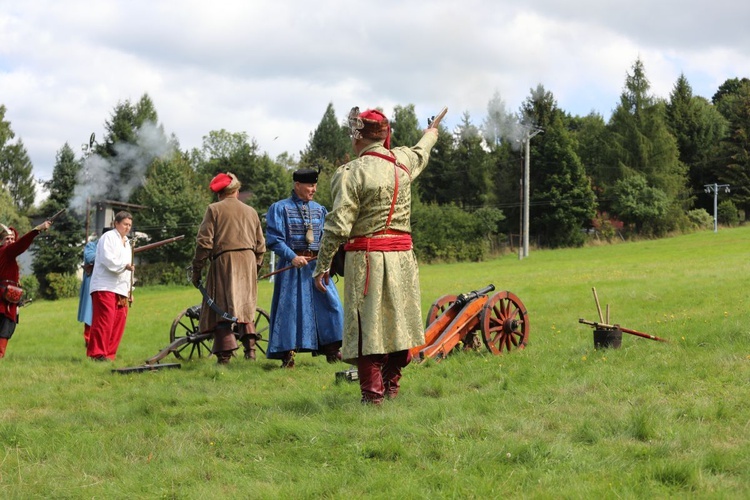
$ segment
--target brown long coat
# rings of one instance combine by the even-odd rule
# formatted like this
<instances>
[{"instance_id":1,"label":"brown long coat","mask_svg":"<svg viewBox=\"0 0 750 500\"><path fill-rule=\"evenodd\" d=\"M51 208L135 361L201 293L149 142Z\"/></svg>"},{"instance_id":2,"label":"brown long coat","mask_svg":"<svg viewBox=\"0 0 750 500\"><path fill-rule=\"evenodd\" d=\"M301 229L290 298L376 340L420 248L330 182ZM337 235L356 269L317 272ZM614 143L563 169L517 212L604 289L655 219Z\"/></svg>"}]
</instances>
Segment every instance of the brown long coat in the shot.
<instances>
[{"instance_id":1,"label":"brown long coat","mask_svg":"<svg viewBox=\"0 0 750 500\"><path fill-rule=\"evenodd\" d=\"M207 260L212 259L206 282L206 290L219 308L230 315L238 317L238 322L252 324L255 315L257 296L257 274L265 252L265 241L259 217L254 209L236 198L229 197L208 206L196 238L196 249L193 265L194 270L201 270ZM200 332L209 332L214 330L221 317L211 310L204 299L200 319Z\"/></svg>"}]
</instances>

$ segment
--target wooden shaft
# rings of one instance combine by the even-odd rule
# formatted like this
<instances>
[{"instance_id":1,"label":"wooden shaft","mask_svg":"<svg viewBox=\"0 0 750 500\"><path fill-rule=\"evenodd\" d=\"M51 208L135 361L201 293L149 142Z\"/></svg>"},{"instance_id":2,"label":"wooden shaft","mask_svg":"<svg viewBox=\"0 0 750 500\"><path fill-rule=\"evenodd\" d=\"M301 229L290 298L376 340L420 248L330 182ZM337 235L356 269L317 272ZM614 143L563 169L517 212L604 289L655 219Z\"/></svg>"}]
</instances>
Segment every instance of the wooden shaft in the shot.
<instances>
[{"instance_id":1,"label":"wooden shaft","mask_svg":"<svg viewBox=\"0 0 750 500\"><path fill-rule=\"evenodd\" d=\"M592 287L592 291L594 296L600 322L604 323L604 318L602 312L602 311L598 297L595 287Z\"/></svg>"},{"instance_id":2,"label":"wooden shaft","mask_svg":"<svg viewBox=\"0 0 750 500\"><path fill-rule=\"evenodd\" d=\"M131 270L130 285L128 296L128 303L130 307L132 307L133 299L134 276L134 270ZM135 253L134 248L135 247L131 246L131 266L135 265L134 264L134 257Z\"/></svg>"},{"instance_id":3,"label":"wooden shaft","mask_svg":"<svg viewBox=\"0 0 750 500\"><path fill-rule=\"evenodd\" d=\"M184 235L179 235L179 236L156 242L140 246L141 247L134 248L134 254L135 254L155 248L159 247L166 244L178 241L184 238Z\"/></svg>"},{"instance_id":4,"label":"wooden shaft","mask_svg":"<svg viewBox=\"0 0 750 500\"><path fill-rule=\"evenodd\" d=\"M660 338L656 336L648 334L634 330L622 327L618 325L613 325L604 323L600 323L584 320L586 319L579 319L579 323L586 324L594 327L600 329L620 330L620 331L637 336L645 338L662 342L668 342L668 340Z\"/></svg>"},{"instance_id":5,"label":"wooden shaft","mask_svg":"<svg viewBox=\"0 0 750 500\"><path fill-rule=\"evenodd\" d=\"M272 276L288 270L295 267L294 265L290 265L285 267L264 275L258 278L259 281L268 278ZM317 259L317 256L308 259L308 264L313 261Z\"/></svg>"}]
</instances>

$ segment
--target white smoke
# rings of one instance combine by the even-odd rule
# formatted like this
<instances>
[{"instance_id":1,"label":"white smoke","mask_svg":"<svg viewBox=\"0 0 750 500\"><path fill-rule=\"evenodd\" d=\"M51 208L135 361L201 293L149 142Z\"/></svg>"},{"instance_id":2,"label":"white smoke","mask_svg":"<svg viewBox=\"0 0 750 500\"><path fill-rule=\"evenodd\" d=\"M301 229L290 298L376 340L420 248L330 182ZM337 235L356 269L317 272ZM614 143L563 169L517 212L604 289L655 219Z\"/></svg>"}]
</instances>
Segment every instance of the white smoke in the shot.
<instances>
[{"instance_id":1,"label":"white smoke","mask_svg":"<svg viewBox=\"0 0 750 500\"><path fill-rule=\"evenodd\" d=\"M135 144L119 142L114 145L115 156L108 158L93 153L83 159L83 167L79 173L73 197L69 208L76 213L85 213L87 206L87 200L93 203L108 197L117 201L127 202L134 189L143 183L147 168L157 158L168 159L174 152L174 148L167 140L161 128L147 120L138 130Z\"/></svg>"},{"instance_id":2,"label":"white smoke","mask_svg":"<svg viewBox=\"0 0 750 500\"><path fill-rule=\"evenodd\" d=\"M488 114L483 125L483 136L488 145L499 145L504 142L509 143L514 151L522 149L524 142L532 127L526 123L527 119L509 111L497 91L488 104L487 109Z\"/></svg>"}]
</instances>

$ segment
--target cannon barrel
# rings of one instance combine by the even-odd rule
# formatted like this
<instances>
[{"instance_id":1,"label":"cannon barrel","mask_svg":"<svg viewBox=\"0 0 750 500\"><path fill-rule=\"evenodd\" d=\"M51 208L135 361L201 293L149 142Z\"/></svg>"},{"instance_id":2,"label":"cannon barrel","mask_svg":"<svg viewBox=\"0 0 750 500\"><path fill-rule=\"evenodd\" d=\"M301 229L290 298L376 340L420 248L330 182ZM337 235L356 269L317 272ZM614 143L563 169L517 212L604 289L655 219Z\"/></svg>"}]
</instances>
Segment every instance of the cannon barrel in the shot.
<instances>
[{"instance_id":1,"label":"cannon barrel","mask_svg":"<svg viewBox=\"0 0 750 500\"><path fill-rule=\"evenodd\" d=\"M466 293L460 294L456 299L455 303L461 307L470 301L480 296L485 295L495 290L494 284L490 284L484 288Z\"/></svg>"}]
</instances>

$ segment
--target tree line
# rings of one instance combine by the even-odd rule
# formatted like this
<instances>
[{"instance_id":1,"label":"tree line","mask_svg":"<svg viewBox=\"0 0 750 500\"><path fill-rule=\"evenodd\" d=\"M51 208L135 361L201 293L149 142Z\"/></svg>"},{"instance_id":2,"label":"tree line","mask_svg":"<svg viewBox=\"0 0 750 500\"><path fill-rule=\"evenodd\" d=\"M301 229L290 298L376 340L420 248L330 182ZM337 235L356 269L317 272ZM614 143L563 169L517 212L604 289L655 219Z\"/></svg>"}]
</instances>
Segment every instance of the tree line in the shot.
<instances>
[{"instance_id":1,"label":"tree line","mask_svg":"<svg viewBox=\"0 0 750 500\"><path fill-rule=\"evenodd\" d=\"M508 244L519 231L524 158L528 148L529 165L530 240L542 248L582 246L588 238L656 237L708 227L713 223L713 195L706 192L707 185L727 185L730 192L721 192L718 218L724 225L743 222L750 203L750 79L728 78L710 99L694 95L686 76L680 75L668 98L653 96L642 61L636 60L627 74L619 101L607 121L598 112L576 117L559 108L554 95L541 84L532 89L517 111L510 111L497 92L488 102L486 115L479 124L466 111L452 131L442 127L427 170L415 181L413 193L413 227L415 250L422 261L481 260ZM141 254L140 283L186 283L184 270L192 258L195 233L207 204L213 201L206 184L220 170L236 173L247 193L246 201L264 215L270 204L290 194L292 170L302 167L321 169L317 200L331 209L330 178L336 168L354 156L346 123L338 120L331 102L298 158L286 152L272 160L246 132L209 131L199 148L183 151L176 136L166 134L150 97L146 93L136 102L120 101L104 124L105 136L98 142L93 135L80 156L66 142L57 153L52 178L44 184L50 195L39 207L35 206L33 168L21 139L17 139L5 117L5 105L0 107L0 220L23 231L31 227L30 219L70 209L35 246L34 277L48 298L75 294L86 229L86 199L120 201L144 208L135 210L134 228L155 241L185 233L186 239ZM395 106L391 120L393 146L416 144L425 126L417 117L413 104Z\"/></svg>"}]
</instances>

